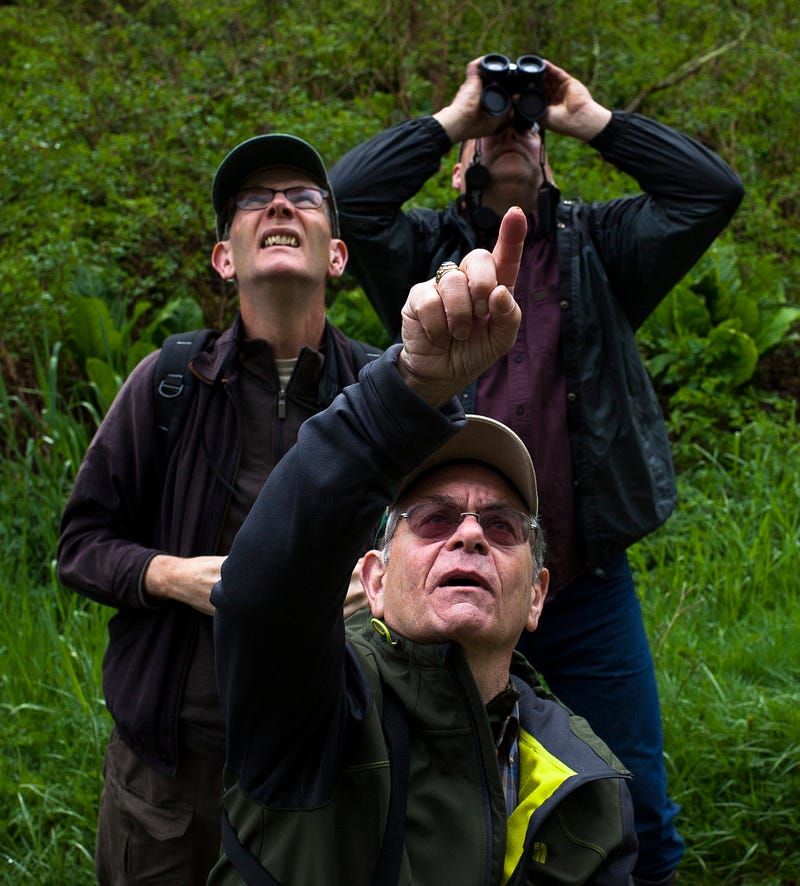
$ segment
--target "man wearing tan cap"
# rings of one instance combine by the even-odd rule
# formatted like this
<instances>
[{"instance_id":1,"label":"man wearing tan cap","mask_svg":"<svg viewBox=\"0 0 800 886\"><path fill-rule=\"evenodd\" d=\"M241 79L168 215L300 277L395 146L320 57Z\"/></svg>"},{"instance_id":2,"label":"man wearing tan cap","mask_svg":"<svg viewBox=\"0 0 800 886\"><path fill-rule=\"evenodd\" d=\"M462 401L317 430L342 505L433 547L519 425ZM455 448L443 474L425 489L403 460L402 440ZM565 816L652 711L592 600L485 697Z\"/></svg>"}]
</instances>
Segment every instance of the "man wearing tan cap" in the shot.
<instances>
[{"instance_id":1,"label":"man wearing tan cap","mask_svg":"<svg viewBox=\"0 0 800 886\"><path fill-rule=\"evenodd\" d=\"M637 843L624 769L587 725L551 698L514 646L523 630L535 630L547 588L533 464L523 442L503 424L489 418L465 415L454 394L512 346L522 316L512 294L525 232L524 213L514 208L505 215L494 253L477 250L412 290L403 311L403 342L369 365L330 407L304 424L294 447L272 473L238 534L214 592L217 673L228 738L223 819L223 855L208 884L397 884L401 886L559 883L628 884ZM344 622L342 608L353 562L368 532L388 506L381 548L366 553L360 571L370 608Z\"/></svg>"}]
</instances>

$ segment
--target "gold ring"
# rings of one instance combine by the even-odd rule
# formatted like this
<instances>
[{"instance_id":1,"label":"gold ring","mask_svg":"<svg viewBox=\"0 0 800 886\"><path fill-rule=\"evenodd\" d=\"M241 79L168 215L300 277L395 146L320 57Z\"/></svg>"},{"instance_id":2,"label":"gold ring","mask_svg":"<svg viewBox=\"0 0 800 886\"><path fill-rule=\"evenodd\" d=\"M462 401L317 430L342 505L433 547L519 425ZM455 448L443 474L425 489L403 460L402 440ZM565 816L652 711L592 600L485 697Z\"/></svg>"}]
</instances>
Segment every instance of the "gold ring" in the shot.
<instances>
[{"instance_id":1,"label":"gold ring","mask_svg":"<svg viewBox=\"0 0 800 886\"><path fill-rule=\"evenodd\" d=\"M449 271L458 270L458 265L452 261L444 261L439 267L435 276L435 282L437 287L441 280Z\"/></svg>"}]
</instances>

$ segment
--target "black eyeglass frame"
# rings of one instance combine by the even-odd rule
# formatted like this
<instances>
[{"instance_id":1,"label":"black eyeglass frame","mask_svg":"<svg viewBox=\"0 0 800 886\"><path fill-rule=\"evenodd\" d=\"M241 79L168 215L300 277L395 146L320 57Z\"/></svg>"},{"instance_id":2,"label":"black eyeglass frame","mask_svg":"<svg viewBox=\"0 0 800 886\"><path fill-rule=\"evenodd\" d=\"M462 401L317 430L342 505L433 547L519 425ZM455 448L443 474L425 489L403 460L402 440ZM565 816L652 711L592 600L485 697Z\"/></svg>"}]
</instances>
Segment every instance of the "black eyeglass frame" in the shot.
<instances>
[{"instance_id":1,"label":"black eyeglass frame","mask_svg":"<svg viewBox=\"0 0 800 886\"><path fill-rule=\"evenodd\" d=\"M277 194L283 194L292 205L299 209L321 209L330 195L326 189L314 186L299 185L286 188L272 188L264 187L243 189L233 194L232 201L235 207L243 211L263 211L273 202ZM264 201L256 201L256 205L244 201L240 196L244 194L257 194L264 195ZM301 205L302 201L297 199L310 193L317 196L306 206Z\"/></svg>"}]
</instances>

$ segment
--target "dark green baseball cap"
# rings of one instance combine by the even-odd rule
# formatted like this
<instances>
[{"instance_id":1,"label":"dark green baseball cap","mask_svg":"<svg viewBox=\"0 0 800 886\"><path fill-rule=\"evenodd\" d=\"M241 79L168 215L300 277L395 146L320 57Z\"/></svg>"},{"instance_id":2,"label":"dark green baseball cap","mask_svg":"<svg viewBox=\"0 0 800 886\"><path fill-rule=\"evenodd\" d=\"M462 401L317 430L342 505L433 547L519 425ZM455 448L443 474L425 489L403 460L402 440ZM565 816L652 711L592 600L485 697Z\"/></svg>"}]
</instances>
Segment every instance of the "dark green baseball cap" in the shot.
<instances>
[{"instance_id":1,"label":"dark green baseball cap","mask_svg":"<svg viewBox=\"0 0 800 886\"><path fill-rule=\"evenodd\" d=\"M324 162L316 149L301 138L283 133L272 133L253 137L241 143L229 152L216 171L212 185L212 203L216 215L217 235L221 239L228 216L231 199L241 184L251 173L268 166L284 166L296 168L304 172L316 183L328 192L327 202L329 206L333 237L339 237L338 213L333 192Z\"/></svg>"}]
</instances>

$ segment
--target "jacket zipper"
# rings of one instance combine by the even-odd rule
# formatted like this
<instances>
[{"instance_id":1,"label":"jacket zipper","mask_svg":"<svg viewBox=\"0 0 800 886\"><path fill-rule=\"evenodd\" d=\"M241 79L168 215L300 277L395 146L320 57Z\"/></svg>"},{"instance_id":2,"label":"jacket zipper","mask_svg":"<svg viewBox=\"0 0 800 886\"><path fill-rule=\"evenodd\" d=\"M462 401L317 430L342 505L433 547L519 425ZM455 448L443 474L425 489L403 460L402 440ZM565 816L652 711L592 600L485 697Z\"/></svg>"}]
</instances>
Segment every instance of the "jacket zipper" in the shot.
<instances>
[{"instance_id":1,"label":"jacket zipper","mask_svg":"<svg viewBox=\"0 0 800 886\"><path fill-rule=\"evenodd\" d=\"M486 833L487 855L486 867L484 873L484 883L490 884L492 863L494 856L494 842L492 836L493 831L490 790L484 760L483 750L480 740L474 710L470 704L467 692L461 681L457 668L453 666L453 662L448 662L447 666L451 672L457 685L470 720L473 743L479 764L479 768L482 788L484 812L484 821Z\"/></svg>"}]
</instances>

